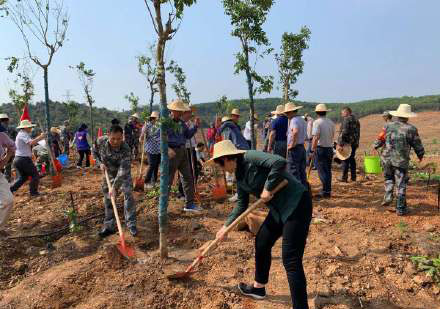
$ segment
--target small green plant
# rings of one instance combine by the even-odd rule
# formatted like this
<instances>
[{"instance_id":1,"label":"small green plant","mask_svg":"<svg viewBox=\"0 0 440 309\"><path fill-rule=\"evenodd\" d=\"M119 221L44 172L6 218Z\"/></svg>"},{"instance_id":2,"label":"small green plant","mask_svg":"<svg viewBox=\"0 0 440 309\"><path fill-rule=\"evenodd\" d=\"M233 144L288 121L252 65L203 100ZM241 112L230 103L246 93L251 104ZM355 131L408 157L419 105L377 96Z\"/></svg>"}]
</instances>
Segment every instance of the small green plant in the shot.
<instances>
[{"instance_id":1,"label":"small green plant","mask_svg":"<svg viewBox=\"0 0 440 309\"><path fill-rule=\"evenodd\" d=\"M147 192L146 195L147 199L152 199L160 196L160 189L161 188L157 187L155 188L154 188Z\"/></svg>"},{"instance_id":2,"label":"small green plant","mask_svg":"<svg viewBox=\"0 0 440 309\"><path fill-rule=\"evenodd\" d=\"M81 227L78 223L77 221L77 217L78 215L76 210L74 209L68 209L70 210L66 210L65 213L69 220L69 229L71 233L75 233L81 231Z\"/></svg>"},{"instance_id":3,"label":"small green plant","mask_svg":"<svg viewBox=\"0 0 440 309\"><path fill-rule=\"evenodd\" d=\"M435 137L432 141L433 146L434 145L437 145L438 143L438 141Z\"/></svg>"},{"instance_id":4,"label":"small green plant","mask_svg":"<svg viewBox=\"0 0 440 309\"><path fill-rule=\"evenodd\" d=\"M402 221L397 224L396 223L396 227L400 233L402 235L407 232L408 228L408 225L404 222Z\"/></svg>"},{"instance_id":5,"label":"small green plant","mask_svg":"<svg viewBox=\"0 0 440 309\"><path fill-rule=\"evenodd\" d=\"M415 177L418 179L424 180L428 180L429 178L429 174L425 172L421 172L419 173L415 173ZM436 181L440 181L440 175L431 174L430 179Z\"/></svg>"},{"instance_id":6,"label":"small green plant","mask_svg":"<svg viewBox=\"0 0 440 309\"><path fill-rule=\"evenodd\" d=\"M415 256L411 257L411 261L416 265L417 269L424 272L433 279L434 282L439 283L440 283L440 256L439 254L438 258L430 258L426 256Z\"/></svg>"}]
</instances>

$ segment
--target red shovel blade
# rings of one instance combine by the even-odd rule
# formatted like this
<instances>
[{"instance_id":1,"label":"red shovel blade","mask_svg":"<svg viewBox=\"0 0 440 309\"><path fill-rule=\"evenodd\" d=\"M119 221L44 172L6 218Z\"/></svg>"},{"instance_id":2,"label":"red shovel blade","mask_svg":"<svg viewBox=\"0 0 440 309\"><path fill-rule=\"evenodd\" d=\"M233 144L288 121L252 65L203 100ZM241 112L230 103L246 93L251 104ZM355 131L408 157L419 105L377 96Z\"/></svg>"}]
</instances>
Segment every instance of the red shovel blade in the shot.
<instances>
[{"instance_id":1,"label":"red shovel blade","mask_svg":"<svg viewBox=\"0 0 440 309\"><path fill-rule=\"evenodd\" d=\"M135 255L134 249L126 244L124 239L123 236L120 239L120 241L117 246L118 249L121 254L126 257L134 257Z\"/></svg>"}]
</instances>

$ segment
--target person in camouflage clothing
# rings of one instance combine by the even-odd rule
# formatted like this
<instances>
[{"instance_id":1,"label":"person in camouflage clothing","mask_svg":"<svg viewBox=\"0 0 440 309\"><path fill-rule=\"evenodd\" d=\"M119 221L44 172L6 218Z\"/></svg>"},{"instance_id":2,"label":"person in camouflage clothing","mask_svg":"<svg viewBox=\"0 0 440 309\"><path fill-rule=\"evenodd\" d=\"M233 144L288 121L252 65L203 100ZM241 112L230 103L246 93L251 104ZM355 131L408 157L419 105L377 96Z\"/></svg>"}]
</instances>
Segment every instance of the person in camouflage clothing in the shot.
<instances>
[{"instance_id":1,"label":"person in camouflage clothing","mask_svg":"<svg viewBox=\"0 0 440 309\"><path fill-rule=\"evenodd\" d=\"M0 132L5 132L12 141L15 141L16 135L17 137L17 130L9 125L9 118L7 114L0 114ZM12 164L14 157L15 156L12 156L4 167L3 172L8 182L12 182Z\"/></svg>"},{"instance_id":2,"label":"person in camouflage clothing","mask_svg":"<svg viewBox=\"0 0 440 309\"><path fill-rule=\"evenodd\" d=\"M113 185L113 194L116 189L120 187L124 197L124 207L125 221L131 235L136 236L137 232L136 223L136 209L132 191L133 184L131 174L131 152L130 148L123 140L123 130L119 125L115 125L110 128L108 136L103 136L96 141L93 151L93 155L96 160L96 164L100 167L103 172L106 170ZM102 238L115 233L115 221L108 186L104 175L102 186L102 191L104 195L105 217L104 222L104 226L99 234Z\"/></svg>"},{"instance_id":3,"label":"person in camouflage clothing","mask_svg":"<svg viewBox=\"0 0 440 309\"><path fill-rule=\"evenodd\" d=\"M384 147L381 156L384 171L385 185L385 195L382 205L386 206L391 204L393 200L394 186L397 185L397 207L396 211L398 215L405 215L408 211L406 203L406 191L408 180L408 172L411 148L413 148L420 162L423 160L424 153L424 149L416 127L408 123L408 119L412 117L416 117L415 113L411 112L411 106L407 104L401 104L397 111L389 112L392 116L397 117L397 120L387 123L385 127L385 136L378 139L375 143L375 150L379 149L380 147Z\"/></svg>"},{"instance_id":4,"label":"person in camouflage clothing","mask_svg":"<svg viewBox=\"0 0 440 309\"><path fill-rule=\"evenodd\" d=\"M348 173L350 169L351 175L351 180L356 182L356 161L355 157L357 148L359 147L360 133L360 123L358 119L352 114L352 108L346 107L341 111L342 121L338 138L338 147L342 148L345 145L351 145L352 151L350 157L346 160L342 161L342 176L338 180L342 182L348 182Z\"/></svg>"}]
</instances>

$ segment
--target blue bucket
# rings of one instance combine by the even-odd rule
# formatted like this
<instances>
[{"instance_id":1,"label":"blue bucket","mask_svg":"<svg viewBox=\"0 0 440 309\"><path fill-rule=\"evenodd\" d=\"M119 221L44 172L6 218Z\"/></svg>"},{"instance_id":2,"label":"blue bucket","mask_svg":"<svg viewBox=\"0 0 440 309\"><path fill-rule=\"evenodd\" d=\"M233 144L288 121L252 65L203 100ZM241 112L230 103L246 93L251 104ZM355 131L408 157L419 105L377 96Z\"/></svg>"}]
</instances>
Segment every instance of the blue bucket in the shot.
<instances>
[{"instance_id":1,"label":"blue bucket","mask_svg":"<svg viewBox=\"0 0 440 309\"><path fill-rule=\"evenodd\" d=\"M66 154L62 154L57 158L61 164L63 168L66 168L69 164L69 160L67 155Z\"/></svg>"}]
</instances>

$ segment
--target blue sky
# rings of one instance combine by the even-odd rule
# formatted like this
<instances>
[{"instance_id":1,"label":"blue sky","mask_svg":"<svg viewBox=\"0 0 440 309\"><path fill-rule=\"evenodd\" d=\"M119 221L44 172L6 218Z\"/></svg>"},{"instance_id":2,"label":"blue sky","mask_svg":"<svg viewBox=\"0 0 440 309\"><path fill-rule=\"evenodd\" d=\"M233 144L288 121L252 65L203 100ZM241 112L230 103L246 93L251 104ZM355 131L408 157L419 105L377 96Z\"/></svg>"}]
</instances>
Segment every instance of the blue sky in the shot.
<instances>
[{"instance_id":1,"label":"blue sky","mask_svg":"<svg viewBox=\"0 0 440 309\"><path fill-rule=\"evenodd\" d=\"M439 38L440 22L440 0L278 0L271 11L264 27L274 48L279 49L281 34L286 31L297 32L303 24L312 30L310 49L305 52L305 69L297 84L300 100L328 102L346 102L367 99L408 95L414 96L440 93L440 42ZM52 100L64 100L63 96L69 89L75 100L84 101L76 73L67 67L83 61L97 73L93 92L97 105L120 110L130 108L123 96L132 91L141 97L141 104L146 103L149 96L142 77L137 71L136 56L145 52L147 44L154 42L155 36L143 0L118 1L90 0L65 0L70 16L69 40L55 57L49 73L50 95ZM239 49L238 40L230 36L231 28L228 17L224 15L221 1L199 0L197 4L186 11L179 31L174 40L168 43L166 57L177 61L187 74L187 85L192 94L193 103L214 101L223 95L233 98L246 98L247 90L244 75L233 76L234 53ZM20 34L11 22L0 18L0 35L1 39L0 59L13 55L24 56L24 45ZM5 70L6 61L0 60L0 102L8 101L7 92L12 83L11 75ZM257 70L264 74L272 74L279 81L274 57L270 56L257 64ZM35 67L34 81L36 88L35 102L43 99L42 72ZM275 88L269 96L279 96L279 90ZM168 99L176 97L169 88ZM35 50L41 51L40 46L35 45Z\"/></svg>"}]
</instances>

